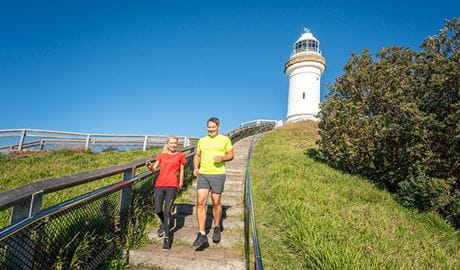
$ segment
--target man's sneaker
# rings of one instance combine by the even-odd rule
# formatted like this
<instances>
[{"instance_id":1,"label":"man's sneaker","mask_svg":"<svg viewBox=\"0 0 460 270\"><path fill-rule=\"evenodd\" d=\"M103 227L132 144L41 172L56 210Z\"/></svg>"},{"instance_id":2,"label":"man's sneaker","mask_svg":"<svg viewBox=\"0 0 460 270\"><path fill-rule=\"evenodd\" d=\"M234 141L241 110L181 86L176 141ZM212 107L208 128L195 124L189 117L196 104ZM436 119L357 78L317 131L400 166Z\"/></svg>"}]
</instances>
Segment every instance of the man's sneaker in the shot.
<instances>
[{"instance_id":1,"label":"man's sneaker","mask_svg":"<svg viewBox=\"0 0 460 270\"><path fill-rule=\"evenodd\" d=\"M213 235L212 239L214 243L219 243L221 240L221 230L220 226L215 226L217 227L214 227L213 231Z\"/></svg>"},{"instance_id":2,"label":"man's sneaker","mask_svg":"<svg viewBox=\"0 0 460 270\"><path fill-rule=\"evenodd\" d=\"M162 251L163 250L170 250L171 246L171 243L169 238L167 237L165 237L163 243Z\"/></svg>"},{"instance_id":3,"label":"man's sneaker","mask_svg":"<svg viewBox=\"0 0 460 270\"><path fill-rule=\"evenodd\" d=\"M163 237L165 234L165 232L163 224L162 223L157 231L158 237Z\"/></svg>"},{"instance_id":4,"label":"man's sneaker","mask_svg":"<svg viewBox=\"0 0 460 270\"><path fill-rule=\"evenodd\" d=\"M201 246L208 242L208 240L207 236L202 234L199 232L198 232L196 240L193 242L193 246Z\"/></svg>"}]
</instances>

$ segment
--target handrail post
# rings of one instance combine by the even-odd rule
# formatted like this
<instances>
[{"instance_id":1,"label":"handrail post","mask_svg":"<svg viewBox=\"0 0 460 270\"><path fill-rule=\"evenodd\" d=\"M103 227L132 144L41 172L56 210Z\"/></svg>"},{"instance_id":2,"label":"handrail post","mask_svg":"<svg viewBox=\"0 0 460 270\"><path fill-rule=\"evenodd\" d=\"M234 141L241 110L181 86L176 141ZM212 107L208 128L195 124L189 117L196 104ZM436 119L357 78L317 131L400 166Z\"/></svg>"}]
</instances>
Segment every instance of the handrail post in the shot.
<instances>
[{"instance_id":1,"label":"handrail post","mask_svg":"<svg viewBox=\"0 0 460 270\"><path fill-rule=\"evenodd\" d=\"M39 211L41 207L43 194L43 190L32 194L29 198L14 206L12 210L10 222L11 225L15 224L22 220L31 216Z\"/></svg>"},{"instance_id":2,"label":"handrail post","mask_svg":"<svg viewBox=\"0 0 460 270\"><path fill-rule=\"evenodd\" d=\"M19 143L18 148L19 151L23 150L23 145L25 140L26 134L26 129L23 129L21 133L20 139Z\"/></svg>"},{"instance_id":3,"label":"handrail post","mask_svg":"<svg viewBox=\"0 0 460 270\"><path fill-rule=\"evenodd\" d=\"M148 136L147 134L144 139L143 150L144 151L146 151L147 148Z\"/></svg>"},{"instance_id":4,"label":"handrail post","mask_svg":"<svg viewBox=\"0 0 460 270\"><path fill-rule=\"evenodd\" d=\"M120 211L120 222L121 228L122 238L125 244L128 239L127 238L129 226L129 222L131 215L131 208L133 192L133 188L132 185L128 185L123 188L121 192ZM134 178L136 168L134 167L129 169L123 173L123 182ZM129 248L126 255L126 259L129 260Z\"/></svg>"},{"instance_id":5,"label":"handrail post","mask_svg":"<svg viewBox=\"0 0 460 270\"><path fill-rule=\"evenodd\" d=\"M14 206L12 211L11 218L11 225L15 224L26 218L33 216L36 213L40 211L42 203L43 193L43 189L41 191L34 193L27 199L19 204ZM11 269L31 269L34 267L29 262L30 258L26 257L27 256L23 252L24 246L12 245L9 250L11 258L10 265ZM30 237L31 231L30 231L19 236L21 239L22 244L27 246L33 250L35 245L35 241Z\"/></svg>"},{"instance_id":6,"label":"handrail post","mask_svg":"<svg viewBox=\"0 0 460 270\"><path fill-rule=\"evenodd\" d=\"M88 151L89 147L90 138L90 134L87 134L85 146L85 151Z\"/></svg>"}]
</instances>

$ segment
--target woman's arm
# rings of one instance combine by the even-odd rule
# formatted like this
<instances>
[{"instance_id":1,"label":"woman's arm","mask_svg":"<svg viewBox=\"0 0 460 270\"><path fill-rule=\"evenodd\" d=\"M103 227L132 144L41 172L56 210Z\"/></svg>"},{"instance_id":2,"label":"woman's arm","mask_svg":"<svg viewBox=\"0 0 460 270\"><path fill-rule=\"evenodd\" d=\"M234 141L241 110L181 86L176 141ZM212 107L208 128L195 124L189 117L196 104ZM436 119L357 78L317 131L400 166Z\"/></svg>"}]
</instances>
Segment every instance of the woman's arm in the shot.
<instances>
[{"instance_id":1,"label":"woman's arm","mask_svg":"<svg viewBox=\"0 0 460 270\"><path fill-rule=\"evenodd\" d=\"M184 174L184 164L181 164L180 166L179 181L179 188L180 190L183 186Z\"/></svg>"},{"instance_id":2,"label":"woman's arm","mask_svg":"<svg viewBox=\"0 0 460 270\"><path fill-rule=\"evenodd\" d=\"M159 165L159 161L156 160L153 166L149 160L148 162L147 160L146 165L150 170L151 172L155 173L157 170Z\"/></svg>"}]
</instances>

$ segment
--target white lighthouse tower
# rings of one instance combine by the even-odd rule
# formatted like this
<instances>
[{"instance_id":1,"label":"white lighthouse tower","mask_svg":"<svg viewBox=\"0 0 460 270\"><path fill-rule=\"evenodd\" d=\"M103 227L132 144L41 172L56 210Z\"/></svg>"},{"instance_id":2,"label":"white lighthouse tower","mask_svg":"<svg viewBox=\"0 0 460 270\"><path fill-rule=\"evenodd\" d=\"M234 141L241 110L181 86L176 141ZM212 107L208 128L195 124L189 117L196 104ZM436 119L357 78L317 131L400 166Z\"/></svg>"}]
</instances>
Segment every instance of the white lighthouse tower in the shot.
<instances>
[{"instance_id":1,"label":"white lighthouse tower","mask_svg":"<svg viewBox=\"0 0 460 270\"><path fill-rule=\"evenodd\" d=\"M285 65L285 73L289 79L289 89L287 115L284 121L295 121L308 119L317 120L316 115L319 111L320 95L320 86L321 78L326 66L326 61L322 56L319 47L320 41L313 36L309 29L304 29L304 32L301 36L294 44L292 53L290 58Z\"/></svg>"}]
</instances>

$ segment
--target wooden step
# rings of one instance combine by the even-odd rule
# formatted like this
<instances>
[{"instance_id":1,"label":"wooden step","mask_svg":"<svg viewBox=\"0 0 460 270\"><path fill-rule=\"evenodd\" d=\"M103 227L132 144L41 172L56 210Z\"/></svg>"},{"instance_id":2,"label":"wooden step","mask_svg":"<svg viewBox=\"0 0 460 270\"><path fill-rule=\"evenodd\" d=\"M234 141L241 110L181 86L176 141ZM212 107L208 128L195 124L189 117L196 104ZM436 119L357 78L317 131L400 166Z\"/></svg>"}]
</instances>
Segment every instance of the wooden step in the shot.
<instances>
[{"instance_id":1,"label":"wooden step","mask_svg":"<svg viewBox=\"0 0 460 270\"><path fill-rule=\"evenodd\" d=\"M209 248L234 248L238 246L243 244L244 239L243 230L236 231L234 230L225 230L221 232L221 241L218 243L213 243L212 239L212 235L213 231L211 229L207 236L208 236ZM193 249L192 243L196 240L198 229L196 228L183 227L179 229L172 232L172 247L179 246L188 246ZM148 239L158 244L162 244L163 237L158 237L156 230L148 233Z\"/></svg>"},{"instance_id":2,"label":"wooden step","mask_svg":"<svg viewBox=\"0 0 460 270\"><path fill-rule=\"evenodd\" d=\"M191 215L195 216L196 214L196 208L195 204L189 203L183 203L179 204L176 204L173 210L173 215L182 216L182 217ZM236 216L240 215L243 211L243 204L239 205L237 205L231 206L227 205L223 205L223 216L225 217ZM211 216L212 210L212 205L208 203L207 214Z\"/></svg>"},{"instance_id":3,"label":"wooden step","mask_svg":"<svg viewBox=\"0 0 460 270\"><path fill-rule=\"evenodd\" d=\"M220 270L245 269L245 261L241 256L241 252L236 252L231 250L215 249L207 248L203 249L184 246L174 246L168 251L163 251L160 244L150 244L135 250L131 250L129 255L130 261L130 265L145 267L158 267L165 270L180 270L184 269L191 270L196 270L209 269Z\"/></svg>"},{"instance_id":4,"label":"wooden step","mask_svg":"<svg viewBox=\"0 0 460 270\"><path fill-rule=\"evenodd\" d=\"M198 225L197 224L197 220L196 215L190 215L186 216L175 216L175 222L173 230L179 230L182 228L192 228L196 230ZM244 227L244 223L241 217L235 216L226 216L224 214L221 220L221 225L224 230L229 230L240 229ZM205 227L207 231L211 229L214 223L213 221L212 212L207 212L207 217Z\"/></svg>"}]
</instances>

